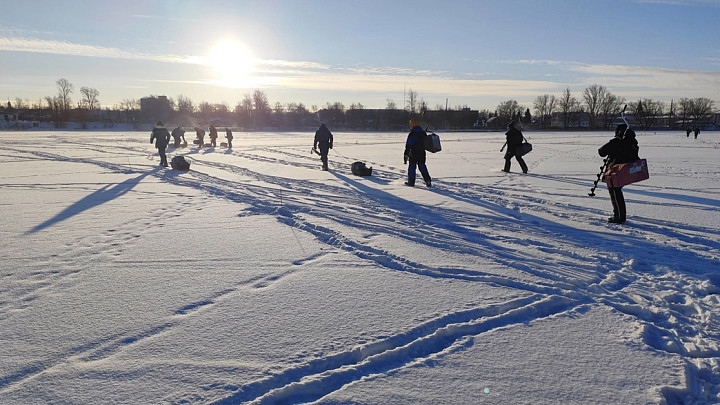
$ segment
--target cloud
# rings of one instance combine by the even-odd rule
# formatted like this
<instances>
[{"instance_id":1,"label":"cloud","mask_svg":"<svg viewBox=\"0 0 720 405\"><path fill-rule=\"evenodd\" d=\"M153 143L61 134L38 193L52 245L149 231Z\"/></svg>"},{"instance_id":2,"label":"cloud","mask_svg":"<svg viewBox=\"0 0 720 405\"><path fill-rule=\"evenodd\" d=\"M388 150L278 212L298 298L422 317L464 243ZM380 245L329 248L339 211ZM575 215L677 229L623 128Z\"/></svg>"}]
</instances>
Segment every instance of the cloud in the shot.
<instances>
[{"instance_id":1,"label":"cloud","mask_svg":"<svg viewBox=\"0 0 720 405\"><path fill-rule=\"evenodd\" d=\"M573 69L586 75L583 81L588 82L601 83L608 88L633 89L640 91L651 91L658 94L672 92L685 89L699 89L720 88L720 72L709 72L663 68L639 66L611 65L576 65Z\"/></svg>"},{"instance_id":2,"label":"cloud","mask_svg":"<svg viewBox=\"0 0 720 405\"><path fill-rule=\"evenodd\" d=\"M0 51L38 53L75 56L124 59L147 60L151 60L163 62L172 62L193 63L192 57L168 55L151 55L131 52L117 48L78 44L65 41L57 41L18 37L0 37Z\"/></svg>"}]
</instances>

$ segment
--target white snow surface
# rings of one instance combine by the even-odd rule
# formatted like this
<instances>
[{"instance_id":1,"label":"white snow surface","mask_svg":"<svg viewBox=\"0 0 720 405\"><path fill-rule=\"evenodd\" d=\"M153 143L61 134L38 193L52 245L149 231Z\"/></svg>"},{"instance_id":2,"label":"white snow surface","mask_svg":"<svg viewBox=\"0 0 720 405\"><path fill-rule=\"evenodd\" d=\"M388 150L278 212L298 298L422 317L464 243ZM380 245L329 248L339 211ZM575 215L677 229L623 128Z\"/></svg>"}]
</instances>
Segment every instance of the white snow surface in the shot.
<instances>
[{"instance_id":1,"label":"white snow surface","mask_svg":"<svg viewBox=\"0 0 720 405\"><path fill-rule=\"evenodd\" d=\"M169 148L167 156L184 155L192 162L189 173L162 168L148 132L0 132L0 403L5 404L241 404L571 404L720 403L720 133L704 132L696 140L682 132L638 132L640 155L648 160L651 179L624 187L629 221L621 226L605 222L612 209L604 183L598 184L596 197L587 196L603 162L596 150L613 136L611 132L525 132L535 149L526 157L531 173L522 175L515 160L509 174L501 172L503 133L440 132L444 150L427 156L434 187L406 187L402 156L406 133L336 132L329 172L323 172L317 155L310 154L313 133L235 133L234 148ZM356 159L374 168L371 177L352 176L349 168Z\"/></svg>"}]
</instances>

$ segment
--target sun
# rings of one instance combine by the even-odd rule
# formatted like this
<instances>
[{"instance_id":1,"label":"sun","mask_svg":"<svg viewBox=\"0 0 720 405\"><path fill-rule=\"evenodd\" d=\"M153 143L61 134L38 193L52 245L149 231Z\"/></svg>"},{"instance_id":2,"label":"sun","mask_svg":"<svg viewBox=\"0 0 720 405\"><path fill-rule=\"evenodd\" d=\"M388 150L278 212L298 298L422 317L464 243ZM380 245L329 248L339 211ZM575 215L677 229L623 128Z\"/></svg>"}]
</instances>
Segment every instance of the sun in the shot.
<instances>
[{"instance_id":1,"label":"sun","mask_svg":"<svg viewBox=\"0 0 720 405\"><path fill-rule=\"evenodd\" d=\"M217 80L223 85L229 87L251 87L254 62L254 58L245 46L236 40L230 38L226 38L218 41L213 47L209 57L209 63L217 75Z\"/></svg>"}]
</instances>

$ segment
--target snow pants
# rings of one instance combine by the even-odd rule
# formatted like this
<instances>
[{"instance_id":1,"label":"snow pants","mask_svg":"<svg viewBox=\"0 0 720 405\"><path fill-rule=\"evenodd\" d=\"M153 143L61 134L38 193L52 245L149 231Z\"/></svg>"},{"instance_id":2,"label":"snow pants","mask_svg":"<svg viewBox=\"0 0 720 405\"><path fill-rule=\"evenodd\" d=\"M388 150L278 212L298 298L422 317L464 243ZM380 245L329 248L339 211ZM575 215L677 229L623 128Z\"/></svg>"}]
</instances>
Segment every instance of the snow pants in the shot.
<instances>
[{"instance_id":1,"label":"snow pants","mask_svg":"<svg viewBox=\"0 0 720 405\"><path fill-rule=\"evenodd\" d=\"M164 147L158 147L158 153L161 159L160 164L161 165L167 167L168 167L166 152L166 148Z\"/></svg>"},{"instance_id":2,"label":"snow pants","mask_svg":"<svg viewBox=\"0 0 720 405\"><path fill-rule=\"evenodd\" d=\"M621 222L626 222L626 208L622 187L610 187L608 188L613 208L613 217Z\"/></svg>"},{"instance_id":3,"label":"snow pants","mask_svg":"<svg viewBox=\"0 0 720 405\"><path fill-rule=\"evenodd\" d=\"M431 181L430 175L425 163L419 163L410 158L408 165L408 179L407 184L414 187L416 176L416 170L420 169L419 170L423 178L427 185L429 185Z\"/></svg>"}]
</instances>

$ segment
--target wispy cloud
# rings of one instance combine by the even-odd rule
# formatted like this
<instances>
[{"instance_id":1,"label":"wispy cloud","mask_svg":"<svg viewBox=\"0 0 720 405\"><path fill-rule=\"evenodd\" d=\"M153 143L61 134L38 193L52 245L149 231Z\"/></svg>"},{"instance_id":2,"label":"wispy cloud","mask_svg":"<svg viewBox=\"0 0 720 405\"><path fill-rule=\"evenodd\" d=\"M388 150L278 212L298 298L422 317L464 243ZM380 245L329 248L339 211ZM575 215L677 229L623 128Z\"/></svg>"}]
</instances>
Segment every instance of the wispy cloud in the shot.
<instances>
[{"instance_id":1,"label":"wispy cloud","mask_svg":"<svg viewBox=\"0 0 720 405\"><path fill-rule=\"evenodd\" d=\"M186 56L164 55L152 55L132 52L118 48L79 44L65 41L56 41L31 38L17 37L0 37L0 51L22 52L52 54L102 58L130 59L137 60L151 60L165 62L195 63L193 58Z\"/></svg>"}]
</instances>

